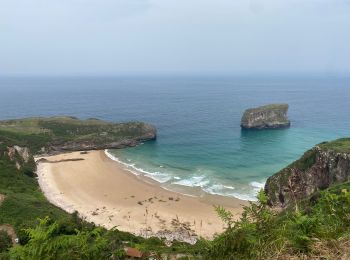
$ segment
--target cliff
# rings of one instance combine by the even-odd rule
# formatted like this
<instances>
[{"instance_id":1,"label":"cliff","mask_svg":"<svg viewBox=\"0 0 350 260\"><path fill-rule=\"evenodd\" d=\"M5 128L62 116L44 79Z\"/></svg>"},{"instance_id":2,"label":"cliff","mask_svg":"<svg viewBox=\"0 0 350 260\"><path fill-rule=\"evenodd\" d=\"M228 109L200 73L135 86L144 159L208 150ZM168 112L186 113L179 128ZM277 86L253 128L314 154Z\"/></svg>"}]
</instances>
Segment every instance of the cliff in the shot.
<instances>
[{"instance_id":1,"label":"cliff","mask_svg":"<svg viewBox=\"0 0 350 260\"><path fill-rule=\"evenodd\" d=\"M244 113L241 120L241 125L242 129L258 129L279 128L285 128L290 126L290 122L287 116L288 108L289 108L288 104L271 104L255 108L247 109Z\"/></svg>"},{"instance_id":2,"label":"cliff","mask_svg":"<svg viewBox=\"0 0 350 260\"><path fill-rule=\"evenodd\" d=\"M350 138L345 139L341 139L331 142L321 143L305 153L301 158L272 176L268 178L265 187L265 191L269 198L269 204L274 207L284 207L297 201L299 201L309 197L316 192L327 188L334 184L348 182L350 179Z\"/></svg>"},{"instance_id":3,"label":"cliff","mask_svg":"<svg viewBox=\"0 0 350 260\"><path fill-rule=\"evenodd\" d=\"M130 146L134 146L144 141L151 140L156 138L156 131L155 127L149 124L141 122L115 123L106 122L96 119L80 120L73 117L52 117L48 118L32 118L12 120L0 121L0 143L4 143L9 147L13 147L12 153L16 147L30 147L32 154L48 154L66 151L91 150L122 148ZM19 154L27 150L17 151Z\"/></svg>"}]
</instances>

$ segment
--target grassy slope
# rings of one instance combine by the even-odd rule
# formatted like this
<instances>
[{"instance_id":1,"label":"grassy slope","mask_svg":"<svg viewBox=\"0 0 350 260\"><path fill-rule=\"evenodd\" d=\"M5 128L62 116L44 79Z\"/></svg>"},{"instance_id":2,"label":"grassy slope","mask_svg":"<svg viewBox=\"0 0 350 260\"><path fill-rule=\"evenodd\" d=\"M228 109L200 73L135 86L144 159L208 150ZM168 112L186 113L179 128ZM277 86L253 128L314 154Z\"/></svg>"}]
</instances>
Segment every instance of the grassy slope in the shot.
<instances>
[{"instance_id":1,"label":"grassy slope","mask_svg":"<svg viewBox=\"0 0 350 260\"><path fill-rule=\"evenodd\" d=\"M22 231L22 228L33 226L36 222L37 217L43 217L48 216L55 220L59 220L69 218L70 215L49 203L41 192L35 178L31 177L24 173L24 171L30 171L30 166L25 167L27 169L17 170L13 162L10 161L8 157L4 155L4 150L0 148L0 193L6 195L6 198L0 207L0 224L5 223L13 225L22 242L26 241L25 235ZM34 170L33 166L31 170Z\"/></svg>"},{"instance_id":2,"label":"grassy slope","mask_svg":"<svg viewBox=\"0 0 350 260\"><path fill-rule=\"evenodd\" d=\"M53 221L59 223L59 230L57 235L74 235L76 230L92 230L95 226L79 219L76 214L69 214L49 203L42 193L34 176L36 166L32 158L28 163L24 163L23 159L17 155L14 161L11 161L7 154L8 150L8 146L18 145L24 147L29 147L32 153L36 153L50 142L57 140L80 140L84 139L88 140L95 139L99 141L110 140L121 140L125 138L133 138L138 136L150 127L142 123L137 122L121 124L111 124L99 120L93 119L83 121L68 117L57 117L53 118L34 118L19 120L0 121L0 193L7 197L0 206L0 224L10 224L15 228L16 232L19 237L22 244L26 244L29 238L24 229L38 225L38 218L42 219L48 216ZM199 252L198 248L190 246L184 243L176 243L171 247L166 247L162 241L158 239L144 239L125 232L121 232L117 230L113 232L113 238L117 241L129 241L130 246L135 246L147 250L153 250L164 253L179 253L183 252L194 253ZM16 161L20 163L22 167L19 171L15 165ZM6 255L0 253L0 259Z\"/></svg>"},{"instance_id":3,"label":"grassy slope","mask_svg":"<svg viewBox=\"0 0 350 260\"><path fill-rule=\"evenodd\" d=\"M92 141L96 143L111 142L117 142L127 139L131 139L139 137L151 130L153 126L140 122L118 123L111 123L95 119L81 120L71 117L53 117L51 118L33 118L12 120L0 121L0 141L30 147L33 153L37 153L41 148L46 146L50 142L85 141Z\"/></svg>"},{"instance_id":4,"label":"grassy slope","mask_svg":"<svg viewBox=\"0 0 350 260\"><path fill-rule=\"evenodd\" d=\"M325 142L320 144L319 145L320 148L326 150L332 150L339 153L350 153L350 138L342 138L337 140L329 142Z\"/></svg>"},{"instance_id":5,"label":"grassy slope","mask_svg":"<svg viewBox=\"0 0 350 260\"><path fill-rule=\"evenodd\" d=\"M68 117L58 117L54 118L34 118L19 120L0 121L0 193L6 195L6 199L0 207L0 223L7 223L14 226L22 241L26 241L25 235L22 231L22 228L32 226L36 223L36 219L48 216L55 220L69 219L70 215L49 203L40 190L37 181L33 176L36 168L33 158L28 163L24 163L22 159L17 156L14 160L19 162L23 167L19 170L16 169L15 164L7 155L7 147L16 145L29 147L32 153L36 153L50 142L56 139L73 140L74 138L83 139L93 135L97 135L103 131L108 131L116 135L120 138L127 136L133 135L137 132L133 132L123 135L125 125L115 124L111 124L97 120L89 120L83 121Z\"/></svg>"}]
</instances>

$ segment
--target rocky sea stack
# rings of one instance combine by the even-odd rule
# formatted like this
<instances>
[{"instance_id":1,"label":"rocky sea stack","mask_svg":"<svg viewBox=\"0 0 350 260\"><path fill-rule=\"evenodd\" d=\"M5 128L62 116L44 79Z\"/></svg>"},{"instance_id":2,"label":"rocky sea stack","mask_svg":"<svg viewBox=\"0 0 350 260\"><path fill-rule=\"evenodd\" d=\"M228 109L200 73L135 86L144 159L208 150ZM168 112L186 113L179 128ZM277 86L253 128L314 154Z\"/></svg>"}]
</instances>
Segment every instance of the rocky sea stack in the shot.
<instances>
[{"instance_id":1,"label":"rocky sea stack","mask_svg":"<svg viewBox=\"0 0 350 260\"><path fill-rule=\"evenodd\" d=\"M290 126L290 122L288 119L287 114L289 106L288 104L270 104L260 107L247 109L244 113L241 120L241 125L242 129L267 129L286 128Z\"/></svg>"},{"instance_id":2,"label":"rocky sea stack","mask_svg":"<svg viewBox=\"0 0 350 260\"><path fill-rule=\"evenodd\" d=\"M272 176L268 178L265 187L265 191L269 199L269 204L274 207L285 207L296 202L310 198L319 191L326 189L335 184L339 184L349 182L350 178L350 138L345 138L330 142L325 142L318 145L304 154L301 158Z\"/></svg>"}]
</instances>

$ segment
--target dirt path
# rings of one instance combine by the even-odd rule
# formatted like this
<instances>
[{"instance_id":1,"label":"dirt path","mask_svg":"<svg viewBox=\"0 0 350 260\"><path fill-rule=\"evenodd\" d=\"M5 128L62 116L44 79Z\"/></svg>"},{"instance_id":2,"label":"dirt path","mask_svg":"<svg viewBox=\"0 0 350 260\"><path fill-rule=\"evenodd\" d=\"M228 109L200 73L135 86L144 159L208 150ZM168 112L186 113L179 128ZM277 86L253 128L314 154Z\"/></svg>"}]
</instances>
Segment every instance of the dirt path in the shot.
<instances>
[{"instance_id":1,"label":"dirt path","mask_svg":"<svg viewBox=\"0 0 350 260\"><path fill-rule=\"evenodd\" d=\"M18 243L16 242L17 236L14 229L11 225L7 224L3 224L5 225L0 225L0 232L1 230L6 232L7 232L7 233L10 237L13 245L15 245Z\"/></svg>"},{"instance_id":2,"label":"dirt path","mask_svg":"<svg viewBox=\"0 0 350 260\"><path fill-rule=\"evenodd\" d=\"M4 200L5 200L6 196L2 194L0 194L0 207L2 203Z\"/></svg>"}]
</instances>

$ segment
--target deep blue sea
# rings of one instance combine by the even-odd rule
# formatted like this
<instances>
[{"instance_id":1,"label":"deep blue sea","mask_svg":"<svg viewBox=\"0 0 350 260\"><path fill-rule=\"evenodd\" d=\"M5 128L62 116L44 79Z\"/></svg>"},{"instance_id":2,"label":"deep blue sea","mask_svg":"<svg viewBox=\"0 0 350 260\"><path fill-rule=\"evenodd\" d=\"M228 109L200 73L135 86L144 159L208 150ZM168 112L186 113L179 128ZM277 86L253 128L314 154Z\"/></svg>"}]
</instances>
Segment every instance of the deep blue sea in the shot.
<instances>
[{"instance_id":1,"label":"deep blue sea","mask_svg":"<svg viewBox=\"0 0 350 260\"><path fill-rule=\"evenodd\" d=\"M253 199L268 177L302 155L304 151L320 142L350 135L350 78L301 77L168 77L102 78L0 78L0 118L5 119L35 116L69 115L85 118L95 117L106 120L115 121L141 120L154 124L158 130L158 139L133 148L111 151L119 160L128 165L130 170L157 180L166 188L177 190L187 187L194 187L193 191L207 192L245 199ZM282 103L290 104L289 115L292 125L290 129L241 132L240 119L244 109L270 103Z\"/></svg>"}]
</instances>

